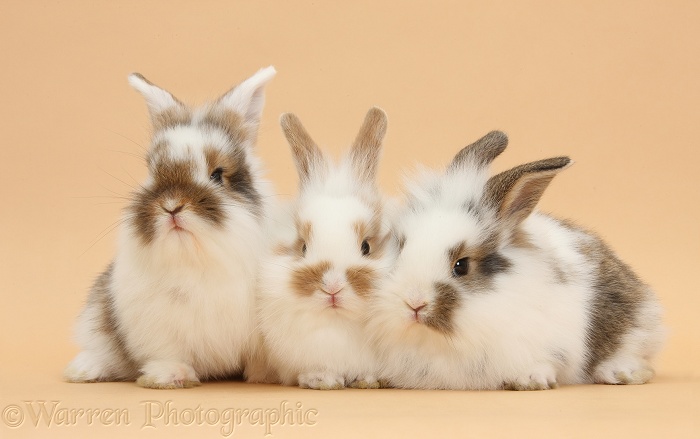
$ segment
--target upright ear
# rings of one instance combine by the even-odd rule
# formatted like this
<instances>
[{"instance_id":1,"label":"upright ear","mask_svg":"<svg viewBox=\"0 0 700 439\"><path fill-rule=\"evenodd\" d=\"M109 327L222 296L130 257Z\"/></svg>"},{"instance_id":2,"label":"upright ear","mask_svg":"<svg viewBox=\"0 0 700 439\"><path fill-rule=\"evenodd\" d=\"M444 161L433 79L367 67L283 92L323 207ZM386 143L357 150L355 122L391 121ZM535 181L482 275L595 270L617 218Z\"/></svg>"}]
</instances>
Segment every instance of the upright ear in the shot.
<instances>
[{"instance_id":1,"label":"upright ear","mask_svg":"<svg viewBox=\"0 0 700 439\"><path fill-rule=\"evenodd\" d=\"M375 182L382 142L387 128L387 117L384 111L377 107L373 107L368 112L353 144L350 153L350 158L352 165L360 179L366 182Z\"/></svg>"},{"instance_id":2,"label":"upright ear","mask_svg":"<svg viewBox=\"0 0 700 439\"><path fill-rule=\"evenodd\" d=\"M451 163L448 169L460 169L466 167L480 169L490 165L493 160L504 151L508 143L508 138L506 134L500 131L492 131L487 134L475 142L465 147L456 154Z\"/></svg>"},{"instance_id":3,"label":"upright ear","mask_svg":"<svg viewBox=\"0 0 700 439\"><path fill-rule=\"evenodd\" d=\"M252 76L235 87L220 98L217 103L228 109L232 110L243 116L245 121L256 126L259 124L265 100L264 93L264 87L276 74L276 69L272 66L261 69Z\"/></svg>"},{"instance_id":4,"label":"upright ear","mask_svg":"<svg viewBox=\"0 0 700 439\"><path fill-rule=\"evenodd\" d=\"M572 161L567 157L556 157L522 165L503 172L492 177L488 180L484 197L485 201L496 208L498 217L507 227L514 228L530 215L547 187L556 174L570 165Z\"/></svg>"},{"instance_id":5,"label":"upright ear","mask_svg":"<svg viewBox=\"0 0 700 439\"><path fill-rule=\"evenodd\" d=\"M152 120L155 122L160 115L167 111L175 109L185 109L185 105L167 91L152 83L139 73L131 73L128 78L130 85L135 89L145 98Z\"/></svg>"},{"instance_id":6,"label":"upright ear","mask_svg":"<svg viewBox=\"0 0 700 439\"><path fill-rule=\"evenodd\" d=\"M321 151L305 129L298 117L290 113L285 113L280 118L280 124L290 146L297 170L301 188L308 183L312 176L325 171L325 160Z\"/></svg>"}]
</instances>

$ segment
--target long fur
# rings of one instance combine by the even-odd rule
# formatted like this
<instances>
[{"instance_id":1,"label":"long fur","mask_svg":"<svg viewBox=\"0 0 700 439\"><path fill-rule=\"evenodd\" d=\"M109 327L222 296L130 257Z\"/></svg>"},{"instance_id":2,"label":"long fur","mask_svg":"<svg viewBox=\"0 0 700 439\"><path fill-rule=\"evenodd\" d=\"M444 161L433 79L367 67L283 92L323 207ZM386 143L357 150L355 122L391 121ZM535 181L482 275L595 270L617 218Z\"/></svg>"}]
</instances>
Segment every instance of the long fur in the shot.
<instances>
[{"instance_id":1,"label":"long fur","mask_svg":"<svg viewBox=\"0 0 700 439\"><path fill-rule=\"evenodd\" d=\"M76 339L82 350L65 371L66 380L76 382L134 380L145 387L170 388L195 386L203 379L227 376L243 372L252 380L263 380L267 371L261 368L260 337L255 324L255 293L260 259L269 244L270 228L268 213L271 187L263 178L260 164L253 152L262 104L262 87L275 74L272 67L262 70L227 94L228 103L216 102L191 111L169 94L138 75L132 75L129 82L146 97L154 124L153 145L148 155L149 177L124 213L116 256L113 262L94 285L87 303L77 322ZM170 214L163 209L173 209L182 199L184 209L175 215L183 230L174 229ZM218 183L210 175L217 166L224 166L224 183ZM229 98L235 92L237 100Z\"/></svg>"},{"instance_id":2,"label":"long fur","mask_svg":"<svg viewBox=\"0 0 700 439\"><path fill-rule=\"evenodd\" d=\"M407 204L393 228L402 247L394 268L375 294L368 325L381 365L380 377L396 387L431 389L549 389L561 384L591 383L638 384L648 381L653 375L651 362L664 340L660 304L652 292L598 237L575 226L534 211L515 227L499 218L499 208L489 200L488 166L471 163L454 163L444 175L426 172L418 181L409 183ZM449 257L452 247L470 259L470 273L457 279L452 272L454 261ZM552 174L542 179L546 186Z\"/></svg>"},{"instance_id":3,"label":"long fur","mask_svg":"<svg viewBox=\"0 0 700 439\"><path fill-rule=\"evenodd\" d=\"M283 126L292 146L300 175L301 193L290 209L288 224L290 231L287 241L281 243L265 264L261 282L259 319L271 366L278 374L283 384L319 389L336 389L349 385L357 387L377 387L376 363L364 329L364 318L369 298L374 292L375 284L389 266L384 247L388 231L382 198L376 190L373 172L358 173L358 160L372 160L371 165L363 168L374 168L383 132L374 138L372 146L356 141L349 156L338 166L327 161L293 116L283 116ZM376 109L369 112L374 116L370 124L384 123L385 116ZM367 237L374 247L369 255L362 255L361 244ZM329 295L322 289L337 291L338 306L334 308ZM376 225L368 236L358 224ZM366 154L359 154L359 146L371 150Z\"/></svg>"}]
</instances>

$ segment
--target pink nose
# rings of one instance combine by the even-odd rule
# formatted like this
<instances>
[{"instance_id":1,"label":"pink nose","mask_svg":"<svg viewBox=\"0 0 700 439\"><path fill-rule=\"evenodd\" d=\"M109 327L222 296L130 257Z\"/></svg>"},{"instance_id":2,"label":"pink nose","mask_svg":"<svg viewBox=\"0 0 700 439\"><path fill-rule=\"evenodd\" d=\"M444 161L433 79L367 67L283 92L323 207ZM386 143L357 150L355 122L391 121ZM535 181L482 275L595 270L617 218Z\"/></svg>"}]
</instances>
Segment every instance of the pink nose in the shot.
<instances>
[{"instance_id":1,"label":"pink nose","mask_svg":"<svg viewBox=\"0 0 700 439\"><path fill-rule=\"evenodd\" d=\"M407 303L407 304L414 312L414 317L415 321L419 321L419 311L426 307L427 305L426 303L420 304L422 305L415 306L411 304Z\"/></svg>"},{"instance_id":2,"label":"pink nose","mask_svg":"<svg viewBox=\"0 0 700 439\"><path fill-rule=\"evenodd\" d=\"M167 209L168 208L163 207L163 210L170 214L174 216L175 215L184 209L184 205L180 205L175 208L171 210Z\"/></svg>"},{"instance_id":3,"label":"pink nose","mask_svg":"<svg viewBox=\"0 0 700 439\"><path fill-rule=\"evenodd\" d=\"M342 285L336 284L332 284L334 285L326 285L325 288L321 288L323 292L332 296L336 295L337 294L342 291L344 287Z\"/></svg>"}]
</instances>

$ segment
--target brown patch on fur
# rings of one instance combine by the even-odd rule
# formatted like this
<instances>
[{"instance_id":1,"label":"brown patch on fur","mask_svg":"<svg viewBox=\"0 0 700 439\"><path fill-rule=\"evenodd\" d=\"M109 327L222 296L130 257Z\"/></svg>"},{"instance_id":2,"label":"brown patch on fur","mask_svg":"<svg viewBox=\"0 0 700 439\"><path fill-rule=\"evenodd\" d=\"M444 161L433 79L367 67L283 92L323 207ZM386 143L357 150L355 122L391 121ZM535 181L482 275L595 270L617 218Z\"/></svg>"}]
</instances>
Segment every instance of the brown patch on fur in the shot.
<instances>
[{"instance_id":1,"label":"brown patch on fur","mask_svg":"<svg viewBox=\"0 0 700 439\"><path fill-rule=\"evenodd\" d=\"M592 375L596 366L606 359L615 354L620 347L624 336L636 326L637 312L641 304L648 300L649 294L649 289L637 276L628 265L621 261L613 251L597 236L590 234L591 240L580 243L579 250L593 267L594 278L592 286L595 294L589 310L590 316L589 331L587 335L588 360L585 370Z\"/></svg>"},{"instance_id":2,"label":"brown patch on fur","mask_svg":"<svg viewBox=\"0 0 700 439\"><path fill-rule=\"evenodd\" d=\"M465 242L461 242L448 250L448 259L452 265L458 260L465 257L468 257L467 250L467 246Z\"/></svg>"},{"instance_id":3,"label":"brown patch on fur","mask_svg":"<svg viewBox=\"0 0 700 439\"><path fill-rule=\"evenodd\" d=\"M367 113L361 127L351 148L350 157L353 168L361 181L372 183L375 181L382 141L387 129L387 118L385 112L377 107L373 107Z\"/></svg>"},{"instance_id":4,"label":"brown patch on fur","mask_svg":"<svg viewBox=\"0 0 700 439\"><path fill-rule=\"evenodd\" d=\"M293 291L301 297L310 296L317 290L320 290L323 286L322 276L331 268L331 262L323 261L316 264L304 266L293 270L290 285Z\"/></svg>"},{"instance_id":5,"label":"brown patch on fur","mask_svg":"<svg viewBox=\"0 0 700 439\"><path fill-rule=\"evenodd\" d=\"M205 148L205 157L209 174L213 173L218 168L223 169L222 178L225 187L230 191L230 195L253 211L255 215L259 217L262 215L261 206L261 197L254 185L252 173L246 162L246 154L244 150L235 146L233 150L224 152L215 148Z\"/></svg>"},{"instance_id":6,"label":"brown patch on fur","mask_svg":"<svg viewBox=\"0 0 700 439\"><path fill-rule=\"evenodd\" d=\"M373 203L373 211L371 219L369 223L362 221L356 222L353 227L357 237L357 248L360 249L363 241L367 241L370 246L370 252L366 257L373 259L378 259L382 257L385 251L390 237L389 233L382 234L382 206L378 201Z\"/></svg>"},{"instance_id":7,"label":"brown patch on fur","mask_svg":"<svg viewBox=\"0 0 700 439\"><path fill-rule=\"evenodd\" d=\"M455 310L459 304L459 291L451 285L439 282L434 285L436 294L436 298L431 307L430 312L424 321L425 325L438 331L444 334L451 334L454 329L454 323L452 318Z\"/></svg>"},{"instance_id":8,"label":"brown patch on fur","mask_svg":"<svg viewBox=\"0 0 700 439\"><path fill-rule=\"evenodd\" d=\"M463 167L470 164L479 168L489 165L492 161L506 149L508 142L508 138L506 134L500 131L492 131L487 134L475 142L465 147L456 154L451 164L449 169L454 169Z\"/></svg>"},{"instance_id":9,"label":"brown patch on fur","mask_svg":"<svg viewBox=\"0 0 700 439\"><path fill-rule=\"evenodd\" d=\"M250 139L251 135L249 128L244 123L243 117L236 112L225 109L217 108L209 111L203 118L200 123L201 125L215 127L225 132L231 140L232 144L236 146L241 144Z\"/></svg>"},{"instance_id":10,"label":"brown patch on fur","mask_svg":"<svg viewBox=\"0 0 700 439\"><path fill-rule=\"evenodd\" d=\"M148 244L155 238L157 217L164 214L162 203L168 199L174 199L178 205L183 205L185 209L190 210L216 227L220 227L225 219L225 214L220 196L209 187L193 181L191 174L191 164L183 162L177 162L160 159L152 173L154 180L153 185L149 188L144 188L137 193L128 209L132 215L131 220L139 236L144 244Z\"/></svg>"},{"instance_id":11,"label":"brown patch on fur","mask_svg":"<svg viewBox=\"0 0 700 439\"><path fill-rule=\"evenodd\" d=\"M313 234L313 228L311 222L307 221L303 221L296 219L296 227L298 235L304 242L308 243L311 241Z\"/></svg>"},{"instance_id":12,"label":"brown patch on fur","mask_svg":"<svg viewBox=\"0 0 700 439\"><path fill-rule=\"evenodd\" d=\"M292 256L298 258L302 258L304 255L304 246L308 244L312 237L312 226L310 222L301 222L298 218L294 221L296 222L297 236L296 240L290 245L282 244L278 244L274 251L278 255Z\"/></svg>"},{"instance_id":13,"label":"brown patch on fur","mask_svg":"<svg viewBox=\"0 0 700 439\"><path fill-rule=\"evenodd\" d=\"M129 352L119 326L119 322L114 310L114 304L110 284L113 274L113 263L111 263L103 273L97 278L92 287L87 302L87 307L94 307L99 310L97 320L95 323L95 330L99 333L107 337L116 356L120 360L115 364L108 365L113 375L105 378L109 380L134 380L138 374L138 367Z\"/></svg>"},{"instance_id":14,"label":"brown patch on fur","mask_svg":"<svg viewBox=\"0 0 700 439\"><path fill-rule=\"evenodd\" d=\"M556 282L560 284L564 284L568 282L568 275L557 262L556 260L552 260L549 262L549 266L552 273Z\"/></svg>"},{"instance_id":15,"label":"brown patch on fur","mask_svg":"<svg viewBox=\"0 0 700 439\"><path fill-rule=\"evenodd\" d=\"M297 116L290 113L282 114L280 121L282 129L292 150L292 154L298 171L300 187L303 187L311 178L313 173L318 172L323 169L322 165L326 163L321 151L303 126Z\"/></svg>"},{"instance_id":16,"label":"brown patch on fur","mask_svg":"<svg viewBox=\"0 0 700 439\"><path fill-rule=\"evenodd\" d=\"M538 247L531 241L531 238L528 233L523 230L519 227L517 227L510 236L510 244L515 247L523 249L534 249Z\"/></svg>"},{"instance_id":17,"label":"brown patch on fur","mask_svg":"<svg viewBox=\"0 0 700 439\"><path fill-rule=\"evenodd\" d=\"M189 125L193 119L190 112L185 106L177 106L175 107L171 107L152 116L152 121L154 132L157 132L169 128L185 125Z\"/></svg>"},{"instance_id":18,"label":"brown patch on fur","mask_svg":"<svg viewBox=\"0 0 700 439\"><path fill-rule=\"evenodd\" d=\"M484 198L486 204L498 209L499 219L507 221L513 228L530 215L548 185L556 174L571 162L568 157L557 157L521 165L491 177L487 183Z\"/></svg>"},{"instance_id":19,"label":"brown patch on fur","mask_svg":"<svg viewBox=\"0 0 700 439\"><path fill-rule=\"evenodd\" d=\"M368 297L374 290L374 286L379 278L375 270L365 266L361 267L351 267L346 270L346 277L348 282L359 297Z\"/></svg>"},{"instance_id":20,"label":"brown patch on fur","mask_svg":"<svg viewBox=\"0 0 700 439\"><path fill-rule=\"evenodd\" d=\"M468 258L468 271L466 275L455 277L454 280L459 286L460 291L467 293L477 293L490 291L493 287L493 279L495 275L506 272L511 268L511 262L500 254L498 250L497 242L494 234L494 238L487 240L479 246L470 248L465 242L458 243L447 251L448 272L451 274L454 265L459 259Z\"/></svg>"}]
</instances>

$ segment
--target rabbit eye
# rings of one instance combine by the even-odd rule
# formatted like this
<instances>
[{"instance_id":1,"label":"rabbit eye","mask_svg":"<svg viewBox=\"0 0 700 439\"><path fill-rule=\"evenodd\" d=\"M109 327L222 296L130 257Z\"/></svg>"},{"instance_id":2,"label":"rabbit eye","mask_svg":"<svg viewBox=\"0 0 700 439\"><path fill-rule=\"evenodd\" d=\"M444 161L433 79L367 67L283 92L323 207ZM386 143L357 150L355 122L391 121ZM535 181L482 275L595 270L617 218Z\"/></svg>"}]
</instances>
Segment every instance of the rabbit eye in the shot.
<instances>
[{"instance_id":1,"label":"rabbit eye","mask_svg":"<svg viewBox=\"0 0 700 439\"><path fill-rule=\"evenodd\" d=\"M302 256L305 256L307 251L307 247L306 243L303 243L301 248Z\"/></svg>"},{"instance_id":2,"label":"rabbit eye","mask_svg":"<svg viewBox=\"0 0 700 439\"><path fill-rule=\"evenodd\" d=\"M460 277L466 275L468 272L469 259L467 258L461 258L455 262L453 269L453 275L456 277Z\"/></svg>"},{"instance_id":3,"label":"rabbit eye","mask_svg":"<svg viewBox=\"0 0 700 439\"><path fill-rule=\"evenodd\" d=\"M370 252L370 246L367 240L363 240L362 244L361 245L361 251L363 256L367 256Z\"/></svg>"},{"instance_id":4,"label":"rabbit eye","mask_svg":"<svg viewBox=\"0 0 700 439\"><path fill-rule=\"evenodd\" d=\"M222 184L222 179L223 169L221 168L216 168L212 174L210 176L210 180L218 184Z\"/></svg>"}]
</instances>

